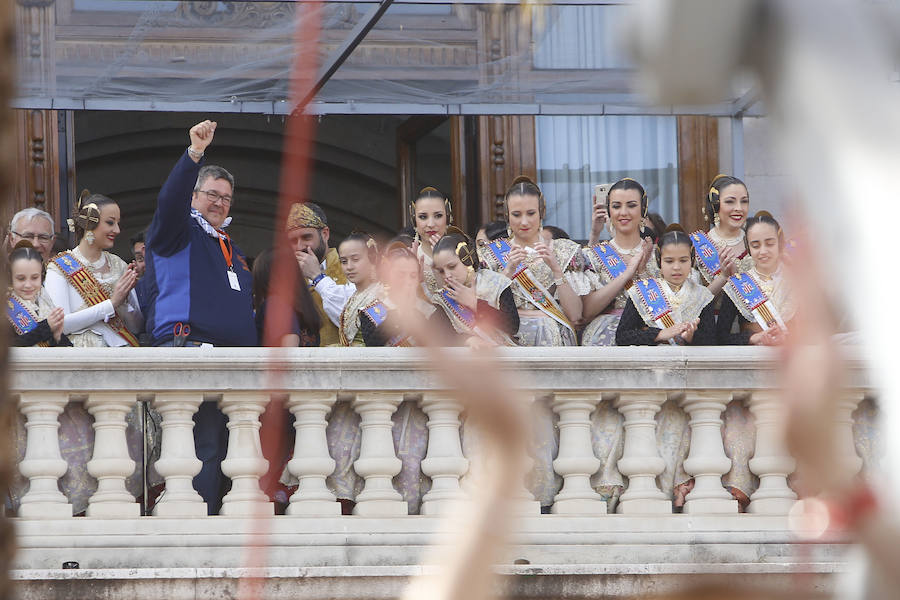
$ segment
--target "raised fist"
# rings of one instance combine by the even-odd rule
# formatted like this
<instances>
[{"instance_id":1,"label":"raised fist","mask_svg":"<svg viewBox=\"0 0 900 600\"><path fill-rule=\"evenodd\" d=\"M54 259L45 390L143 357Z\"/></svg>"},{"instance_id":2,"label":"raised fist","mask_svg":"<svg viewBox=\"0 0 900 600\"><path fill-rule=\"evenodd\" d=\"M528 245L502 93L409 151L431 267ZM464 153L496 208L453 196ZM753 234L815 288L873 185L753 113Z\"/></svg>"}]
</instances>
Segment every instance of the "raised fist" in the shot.
<instances>
[{"instance_id":1,"label":"raised fist","mask_svg":"<svg viewBox=\"0 0 900 600\"><path fill-rule=\"evenodd\" d=\"M192 127L189 131L189 135L192 149L197 152L204 152L213 139L217 124L216 122L205 120Z\"/></svg>"}]
</instances>

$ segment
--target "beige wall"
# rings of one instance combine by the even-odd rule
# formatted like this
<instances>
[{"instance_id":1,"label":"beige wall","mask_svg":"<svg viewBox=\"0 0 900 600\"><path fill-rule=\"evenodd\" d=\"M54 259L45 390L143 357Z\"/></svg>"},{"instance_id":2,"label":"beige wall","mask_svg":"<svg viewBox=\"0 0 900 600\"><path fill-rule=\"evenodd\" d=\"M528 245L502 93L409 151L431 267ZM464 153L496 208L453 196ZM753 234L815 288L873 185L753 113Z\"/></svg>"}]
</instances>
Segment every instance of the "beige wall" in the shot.
<instances>
[{"instance_id":1,"label":"beige wall","mask_svg":"<svg viewBox=\"0 0 900 600\"><path fill-rule=\"evenodd\" d=\"M743 122L743 152L744 166L742 179L747 183L751 199L751 214L761 210L767 210L777 219L782 220L786 217L791 190L791 181L785 164L778 155L772 135L772 122L766 117L744 117ZM733 162L731 119L722 118L719 125L720 157L720 172L731 174Z\"/></svg>"}]
</instances>

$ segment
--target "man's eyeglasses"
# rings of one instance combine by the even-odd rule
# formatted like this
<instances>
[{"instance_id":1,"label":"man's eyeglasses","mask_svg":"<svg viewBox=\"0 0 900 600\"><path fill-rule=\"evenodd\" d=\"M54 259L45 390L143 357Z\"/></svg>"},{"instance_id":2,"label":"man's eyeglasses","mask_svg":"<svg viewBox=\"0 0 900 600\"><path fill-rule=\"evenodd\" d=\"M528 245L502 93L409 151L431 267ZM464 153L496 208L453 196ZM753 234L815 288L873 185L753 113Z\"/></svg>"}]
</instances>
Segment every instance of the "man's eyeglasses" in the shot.
<instances>
[{"instance_id":1,"label":"man's eyeglasses","mask_svg":"<svg viewBox=\"0 0 900 600\"><path fill-rule=\"evenodd\" d=\"M198 190L198 192L206 195L209 201L215 203L220 201L224 206L230 206L233 200L232 196L219 194L217 191L211 190Z\"/></svg>"},{"instance_id":2,"label":"man's eyeglasses","mask_svg":"<svg viewBox=\"0 0 900 600\"><path fill-rule=\"evenodd\" d=\"M10 232L15 235L22 239L32 242L36 240L42 243L46 243L51 241L55 238L55 234L40 234L28 233L22 234L12 230Z\"/></svg>"}]
</instances>

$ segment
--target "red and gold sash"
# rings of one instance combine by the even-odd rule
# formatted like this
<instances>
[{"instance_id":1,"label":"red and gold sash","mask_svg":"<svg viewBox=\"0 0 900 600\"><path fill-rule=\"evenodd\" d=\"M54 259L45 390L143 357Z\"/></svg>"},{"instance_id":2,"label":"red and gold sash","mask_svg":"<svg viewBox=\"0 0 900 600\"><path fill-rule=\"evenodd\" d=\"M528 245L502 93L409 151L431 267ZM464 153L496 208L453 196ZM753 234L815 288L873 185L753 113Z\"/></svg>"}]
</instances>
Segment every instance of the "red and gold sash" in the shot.
<instances>
[{"instance_id":1,"label":"red and gold sash","mask_svg":"<svg viewBox=\"0 0 900 600\"><path fill-rule=\"evenodd\" d=\"M111 298L108 292L97 280L89 270L69 252L62 252L51 260L65 276L69 284L73 286L88 306L93 306ZM139 346L138 340L127 328L118 314L114 314L106 323L130 345L135 347Z\"/></svg>"}]
</instances>

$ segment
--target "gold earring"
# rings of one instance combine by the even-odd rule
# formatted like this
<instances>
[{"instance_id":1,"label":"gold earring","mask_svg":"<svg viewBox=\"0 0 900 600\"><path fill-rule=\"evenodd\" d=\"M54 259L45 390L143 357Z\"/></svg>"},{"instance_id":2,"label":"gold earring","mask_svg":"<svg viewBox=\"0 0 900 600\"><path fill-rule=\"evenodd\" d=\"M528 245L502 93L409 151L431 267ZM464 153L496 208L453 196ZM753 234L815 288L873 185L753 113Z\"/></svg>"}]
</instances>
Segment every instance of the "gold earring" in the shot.
<instances>
[{"instance_id":1,"label":"gold earring","mask_svg":"<svg viewBox=\"0 0 900 600\"><path fill-rule=\"evenodd\" d=\"M717 227L720 225L720 218L718 214L719 213L715 213L713 221L714 221L714 226Z\"/></svg>"},{"instance_id":2,"label":"gold earring","mask_svg":"<svg viewBox=\"0 0 900 600\"><path fill-rule=\"evenodd\" d=\"M508 239L512 239L513 234L511 228L508 226L506 230Z\"/></svg>"},{"instance_id":3,"label":"gold earring","mask_svg":"<svg viewBox=\"0 0 900 600\"><path fill-rule=\"evenodd\" d=\"M89 245L93 245L95 240L95 237L92 231L87 231L85 234L85 239Z\"/></svg>"}]
</instances>

